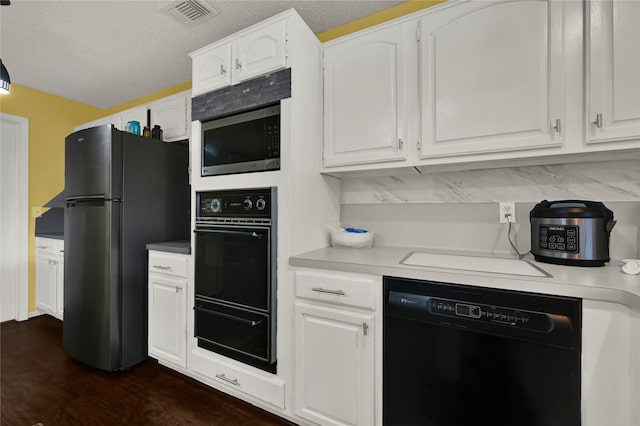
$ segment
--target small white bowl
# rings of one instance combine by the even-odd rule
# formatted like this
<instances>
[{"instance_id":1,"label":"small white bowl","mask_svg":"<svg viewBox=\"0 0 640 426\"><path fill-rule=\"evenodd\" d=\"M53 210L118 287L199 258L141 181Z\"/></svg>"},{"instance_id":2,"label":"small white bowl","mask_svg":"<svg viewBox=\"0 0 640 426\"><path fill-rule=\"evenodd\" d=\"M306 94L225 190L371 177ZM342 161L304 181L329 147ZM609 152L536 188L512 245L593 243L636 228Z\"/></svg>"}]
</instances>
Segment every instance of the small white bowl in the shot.
<instances>
[{"instance_id":1,"label":"small white bowl","mask_svg":"<svg viewBox=\"0 0 640 426\"><path fill-rule=\"evenodd\" d=\"M373 247L374 232L359 233L349 232L343 229L335 229L331 231L331 242L333 247L367 248Z\"/></svg>"}]
</instances>

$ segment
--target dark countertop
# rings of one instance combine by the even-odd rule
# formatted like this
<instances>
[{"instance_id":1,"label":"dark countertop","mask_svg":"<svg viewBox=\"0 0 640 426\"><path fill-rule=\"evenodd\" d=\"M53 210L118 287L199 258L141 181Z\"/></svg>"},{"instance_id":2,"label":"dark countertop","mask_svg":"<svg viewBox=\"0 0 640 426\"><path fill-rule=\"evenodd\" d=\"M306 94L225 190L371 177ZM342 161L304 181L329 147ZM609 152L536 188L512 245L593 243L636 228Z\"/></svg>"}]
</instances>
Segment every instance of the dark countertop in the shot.
<instances>
[{"instance_id":1,"label":"dark countertop","mask_svg":"<svg viewBox=\"0 0 640 426\"><path fill-rule=\"evenodd\" d=\"M179 241L172 241L166 242L150 243L146 245L146 249L151 250L159 251L183 254L191 254L190 240L181 240Z\"/></svg>"}]
</instances>

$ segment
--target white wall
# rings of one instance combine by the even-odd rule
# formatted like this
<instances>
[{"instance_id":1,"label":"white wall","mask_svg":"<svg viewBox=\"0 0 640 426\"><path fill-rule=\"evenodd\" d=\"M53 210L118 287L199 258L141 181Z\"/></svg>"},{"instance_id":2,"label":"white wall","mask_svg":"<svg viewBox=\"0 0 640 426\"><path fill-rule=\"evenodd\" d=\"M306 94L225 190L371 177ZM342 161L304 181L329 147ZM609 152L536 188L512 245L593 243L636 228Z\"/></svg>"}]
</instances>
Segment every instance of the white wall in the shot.
<instances>
[{"instance_id":1,"label":"white wall","mask_svg":"<svg viewBox=\"0 0 640 426\"><path fill-rule=\"evenodd\" d=\"M508 168L432 174L371 177L345 177L342 183L341 225L359 227L376 232L375 245L396 245L503 253L511 252L507 237L507 225L498 223L498 201L516 201L516 223L513 227L514 242L521 253L530 250L530 235L529 212L540 200L575 199L602 201L612 211L618 223L612 232L610 254L615 259L640 257L638 246L640 219L640 164L636 161L612 161L590 163Z\"/></svg>"}]
</instances>

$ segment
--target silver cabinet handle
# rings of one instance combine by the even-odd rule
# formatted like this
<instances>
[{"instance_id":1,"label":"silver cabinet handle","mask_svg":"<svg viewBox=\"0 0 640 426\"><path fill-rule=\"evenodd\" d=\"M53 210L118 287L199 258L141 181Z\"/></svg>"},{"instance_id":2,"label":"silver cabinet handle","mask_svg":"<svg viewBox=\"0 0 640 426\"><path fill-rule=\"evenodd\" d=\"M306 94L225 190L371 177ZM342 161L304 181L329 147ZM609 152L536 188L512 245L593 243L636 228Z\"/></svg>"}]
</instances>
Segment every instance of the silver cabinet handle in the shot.
<instances>
[{"instance_id":1,"label":"silver cabinet handle","mask_svg":"<svg viewBox=\"0 0 640 426\"><path fill-rule=\"evenodd\" d=\"M397 151L401 151L403 147L404 143L404 142L400 137L398 140Z\"/></svg>"},{"instance_id":2,"label":"silver cabinet handle","mask_svg":"<svg viewBox=\"0 0 640 426\"><path fill-rule=\"evenodd\" d=\"M326 293L339 295L343 295L347 294L343 291L341 290L335 290L320 288L312 288L312 291L323 293Z\"/></svg>"},{"instance_id":3,"label":"silver cabinet handle","mask_svg":"<svg viewBox=\"0 0 640 426\"><path fill-rule=\"evenodd\" d=\"M227 378L225 374L217 374L214 376L220 379L235 386L239 386L239 382L238 379L234 379L232 380L228 378Z\"/></svg>"},{"instance_id":4,"label":"silver cabinet handle","mask_svg":"<svg viewBox=\"0 0 640 426\"><path fill-rule=\"evenodd\" d=\"M555 125L551 128L554 129L557 133L561 133L561 121L560 119L556 119L555 121Z\"/></svg>"},{"instance_id":5,"label":"silver cabinet handle","mask_svg":"<svg viewBox=\"0 0 640 426\"><path fill-rule=\"evenodd\" d=\"M153 264L152 268L163 270L168 270L170 271L172 269L171 266L154 265Z\"/></svg>"},{"instance_id":6,"label":"silver cabinet handle","mask_svg":"<svg viewBox=\"0 0 640 426\"><path fill-rule=\"evenodd\" d=\"M220 66L220 74L222 75L226 74L226 70L222 64Z\"/></svg>"},{"instance_id":7,"label":"silver cabinet handle","mask_svg":"<svg viewBox=\"0 0 640 426\"><path fill-rule=\"evenodd\" d=\"M602 128L603 124L603 118L602 113L598 113L597 112L595 121L593 121L593 125L594 123L597 128Z\"/></svg>"},{"instance_id":8,"label":"silver cabinet handle","mask_svg":"<svg viewBox=\"0 0 640 426\"><path fill-rule=\"evenodd\" d=\"M238 58L236 58L235 65L236 65L236 69L240 70L242 68L242 64L240 62Z\"/></svg>"},{"instance_id":9,"label":"silver cabinet handle","mask_svg":"<svg viewBox=\"0 0 640 426\"><path fill-rule=\"evenodd\" d=\"M363 329L363 334L366 336L368 333L368 329L369 327L367 323L365 322L362 323Z\"/></svg>"}]
</instances>

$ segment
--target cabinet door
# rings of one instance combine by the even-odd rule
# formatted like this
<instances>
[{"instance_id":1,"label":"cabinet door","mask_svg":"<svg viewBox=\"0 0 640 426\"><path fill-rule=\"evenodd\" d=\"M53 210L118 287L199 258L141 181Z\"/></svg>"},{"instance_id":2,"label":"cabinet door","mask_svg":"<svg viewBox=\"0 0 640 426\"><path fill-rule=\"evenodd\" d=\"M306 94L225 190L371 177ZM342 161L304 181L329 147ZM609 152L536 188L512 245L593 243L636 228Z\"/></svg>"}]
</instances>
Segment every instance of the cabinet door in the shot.
<instances>
[{"instance_id":1,"label":"cabinet door","mask_svg":"<svg viewBox=\"0 0 640 426\"><path fill-rule=\"evenodd\" d=\"M316 305L295 302L295 379L296 383L295 402L295 410L297 415L322 425L360 425L369 426L374 424L374 398L373 381L374 373L373 316Z\"/></svg>"},{"instance_id":2,"label":"cabinet door","mask_svg":"<svg viewBox=\"0 0 640 426\"><path fill-rule=\"evenodd\" d=\"M56 259L54 256L46 254L36 254L36 307L52 315L56 312L56 280L57 276L56 267Z\"/></svg>"},{"instance_id":3,"label":"cabinet door","mask_svg":"<svg viewBox=\"0 0 640 426\"><path fill-rule=\"evenodd\" d=\"M158 276L154 274L149 274L149 289L148 293L149 319L148 350L150 355L162 360L171 362L181 367L186 367L186 280Z\"/></svg>"},{"instance_id":4,"label":"cabinet door","mask_svg":"<svg viewBox=\"0 0 640 426\"><path fill-rule=\"evenodd\" d=\"M180 95L153 103L150 107L151 111L151 126L160 125L163 131L163 141L172 141L188 139L188 125L190 121L187 116L187 103L190 99L185 95Z\"/></svg>"},{"instance_id":5,"label":"cabinet door","mask_svg":"<svg viewBox=\"0 0 640 426\"><path fill-rule=\"evenodd\" d=\"M587 82L587 124L588 142L606 142L640 138L640 2L619 0L593 0L586 3L588 9Z\"/></svg>"},{"instance_id":6,"label":"cabinet door","mask_svg":"<svg viewBox=\"0 0 640 426\"><path fill-rule=\"evenodd\" d=\"M140 124L141 133L147 122L147 106L142 106L123 111L120 116L120 127L117 128L120 130L125 130L126 124L130 121L138 121Z\"/></svg>"},{"instance_id":7,"label":"cabinet door","mask_svg":"<svg viewBox=\"0 0 640 426\"><path fill-rule=\"evenodd\" d=\"M231 84L231 44L228 43L194 56L192 62L192 94L194 96L223 87L227 86Z\"/></svg>"},{"instance_id":8,"label":"cabinet door","mask_svg":"<svg viewBox=\"0 0 640 426\"><path fill-rule=\"evenodd\" d=\"M326 47L324 51L324 167L406 159L407 117L407 90L418 90L406 76L412 58L417 61L417 45L415 39L418 23L410 22L367 33Z\"/></svg>"},{"instance_id":9,"label":"cabinet door","mask_svg":"<svg viewBox=\"0 0 640 426\"><path fill-rule=\"evenodd\" d=\"M234 84L260 75L286 67L286 20L282 20L258 28L242 36L233 42L233 61L232 84Z\"/></svg>"},{"instance_id":10,"label":"cabinet door","mask_svg":"<svg viewBox=\"0 0 640 426\"><path fill-rule=\"evenodd\" d=\"M564 139L563 126L565 113L563 99L563 2L532 0L486 1L465 3L423 17L421 21L421 74L422 134L421 157L430 157L548 147L561 145Z\"/></svg>"}]
</instances>

